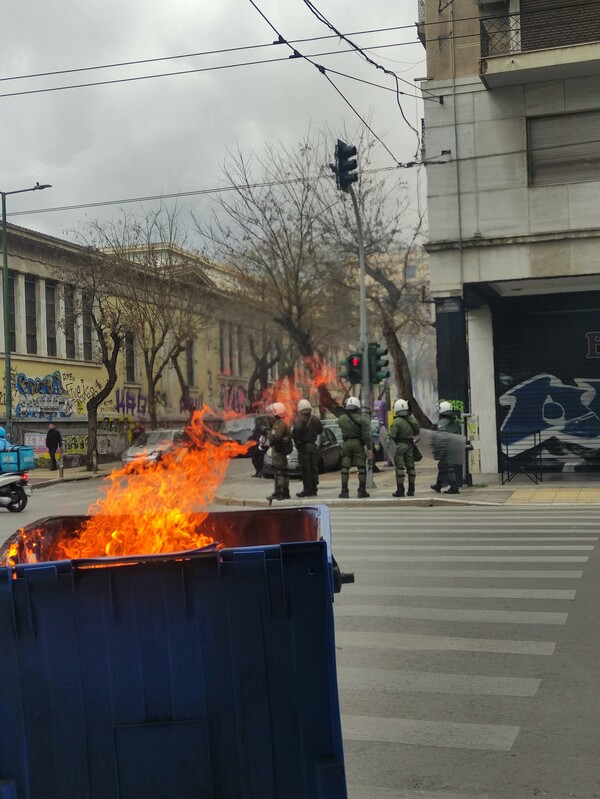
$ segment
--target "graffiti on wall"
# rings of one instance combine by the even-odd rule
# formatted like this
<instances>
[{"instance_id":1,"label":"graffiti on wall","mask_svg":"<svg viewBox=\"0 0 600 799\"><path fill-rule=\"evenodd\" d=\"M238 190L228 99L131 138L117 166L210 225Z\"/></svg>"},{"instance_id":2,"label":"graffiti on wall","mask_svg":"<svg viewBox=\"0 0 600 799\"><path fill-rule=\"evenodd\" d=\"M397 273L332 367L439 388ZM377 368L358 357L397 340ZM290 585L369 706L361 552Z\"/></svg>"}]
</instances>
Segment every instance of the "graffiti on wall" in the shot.
<instances>
[{"instance_id":1,"label":"graffiti on wall","mask_svg":"<svg viewBox=\"0 0 600 799\"><path fill-rule=\"evenodd\" d=\"M531 451L533 433L540 433L544 461L554 461L558 464L567 462L574 465L600 465L600 379L579 378L574 380L574 385L565 383L553 374L542 373L533 376L513 387L499 397L500 405L508 406L509 410L501 426L501 440L510 446L510 457Z\"/></svg>"},{"instance_id":2,"label":"graffiti on wall","mask_svg":"<svg viewBox=\"0 0 600 799\"><path fill-rule=\"evenodd\" d=\"M74 411L74 403L64 385L61 373L57 370L52 373L48 374L43 377L28 377L25 373L21 372L16 375L15 383L17 391L18 400L15 409L15 416L19 418L43 418L52 419L56 417L70 417Z\"/></svg>"},{"instance_id":3,"label":"graffiti on wall","mask_svg":"<svg viewBox=\"0 0 600 799\"><path fill-rule=\"evenodd\" d=\"M232 411L238 413L245 413L247 408L247 390L245 386L232 384L222 384L220 391L220 406L225 411Z\"/></svg>"}]
</instances>

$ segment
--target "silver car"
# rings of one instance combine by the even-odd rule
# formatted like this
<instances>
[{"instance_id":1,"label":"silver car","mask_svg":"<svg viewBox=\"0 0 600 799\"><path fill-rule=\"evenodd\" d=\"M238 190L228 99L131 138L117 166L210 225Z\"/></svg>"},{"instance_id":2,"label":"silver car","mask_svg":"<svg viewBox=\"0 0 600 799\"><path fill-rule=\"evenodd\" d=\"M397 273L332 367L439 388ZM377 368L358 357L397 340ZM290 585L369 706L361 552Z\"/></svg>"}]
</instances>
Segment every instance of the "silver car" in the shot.
<instances>
[{"instance_id":1,"label":"silver car","mask_svg":"<svg viewBox=\"0 0 600 799\"><path fill-rule=\"evenodd\" d=\"M141 434L136 440L122 455L122 461L124 465L134 462L157 462L166 451L170 450L185 439L185 433L180 429L166 429L162 430L156 430Z\"/></svg>"}]
</instances>

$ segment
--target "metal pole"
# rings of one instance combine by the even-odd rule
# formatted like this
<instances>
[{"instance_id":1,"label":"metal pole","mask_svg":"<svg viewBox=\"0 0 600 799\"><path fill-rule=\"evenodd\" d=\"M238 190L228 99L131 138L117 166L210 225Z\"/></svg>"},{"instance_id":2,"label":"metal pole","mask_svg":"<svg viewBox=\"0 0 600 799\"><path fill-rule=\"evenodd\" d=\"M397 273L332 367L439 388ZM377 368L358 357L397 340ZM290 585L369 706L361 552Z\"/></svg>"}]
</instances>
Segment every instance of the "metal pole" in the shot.
<instances>
[{"instance_id":1,"label":"metal pole","mask_svg":"<svg viewBox=\"0 0 600 799\"><path fill-rule=\"evenodd\" d=\"M12 396L11 373L11 349L9 319L9 283L8 260L7 226L6 213L6 193L1 191L2 205L2 226L3 276L3 317L5 364L5 390L6 422L5 426L7 438L11 441L12 415Z\"/></svg>"},{"instance_id":2,"label":"metal pole","mask_svg":"<svg viewBox=\"0 0 600 799\"><path fill-rule=\"evenodd\" d=\"M368 331L365 274L365 259L362 223L357 199L351 184L347 189L351 197L356 218L359 262L359 279L360 299L359 303L360 315L360 349L362 356L361 397L361 405L362 413L370 428L370 387L368 353ZM368 459L367 464L367 471L366 488L375 488L372 459Z\"/></svg>"}]
</instances>

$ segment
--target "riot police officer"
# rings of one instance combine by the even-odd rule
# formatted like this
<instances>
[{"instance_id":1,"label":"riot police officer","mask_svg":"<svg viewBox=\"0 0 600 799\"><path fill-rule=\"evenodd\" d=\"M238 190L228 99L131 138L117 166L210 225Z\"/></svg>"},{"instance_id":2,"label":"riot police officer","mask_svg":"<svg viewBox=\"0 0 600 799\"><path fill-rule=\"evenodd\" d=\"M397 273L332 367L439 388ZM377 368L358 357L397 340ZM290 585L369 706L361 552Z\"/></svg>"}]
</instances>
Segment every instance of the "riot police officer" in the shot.
<instances>
[{"instance_id":1,"label":"riot police officer","mask_svg":"<svg viewBox=\"0 0 600 799\"><path fill-rule=\"evenodd\" d=\"M292 436L297 448L300 468L302 472L303 490L297 493L297 497L312 497L317 496L319 477L319 452L317 442L323 428L321 421L318 417L312 414L312 408L310 402L306 399L300 399L297 408L298 414L294 422Z\"/></svg>"},{"instance_id":2,"label":"riot police officer","mask_svg":"<svg viewBox=\"0 0 600 799\"><path fill-rule=\"evenodd\" d=\"M348 397L344 409L338 416L338 420L342 433L343 440L341 474L341 487L340 498L348 498L349 469L353 466L357 466L359 484L357 496L361 498L370 496L366 490L366 460L372 458L370 425L361 413L360 401L355 397Z\"/></svg>"},{"instance_id":3,"label":"riot police officer","mask_svg":"<svg viewBox=\"0 0 600 799\"><path fill-rule=\"evenodd\" d=\"M389 436L396 444L394 456L397 490L391 496L396 497L405 497L404 478L405 469L408 476L408 491L407 496L412 497L415 493L415 483L414 436L418 435L420 428L418 423L410 412L408 402L403 399L398 399L394 404L395 417L390 429Z\"/></svg>"},{"instance_id":4,"label":"riot police officer","mask_svg":"<svg viewBox=\"0 0 600 799\"><path fill-rule=\"evenodd\" d=\"M455 469L450 454L450 442L447 434L461 434L460 420L456 417L450 401L439 401L439 420L436 427L438 432L434 454L438 462L438 472L436 482L430 487L439 494L443 485L449 484L449 488L443 493L450 494L460 494Z\"/></svg>"}]
</instances>

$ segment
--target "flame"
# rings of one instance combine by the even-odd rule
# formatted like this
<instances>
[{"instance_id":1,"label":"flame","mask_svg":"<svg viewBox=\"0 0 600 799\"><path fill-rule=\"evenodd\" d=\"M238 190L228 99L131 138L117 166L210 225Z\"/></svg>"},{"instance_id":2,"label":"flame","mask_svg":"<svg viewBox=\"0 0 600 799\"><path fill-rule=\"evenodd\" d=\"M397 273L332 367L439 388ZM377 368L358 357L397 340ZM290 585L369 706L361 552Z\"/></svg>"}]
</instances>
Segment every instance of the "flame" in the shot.
<instances>
[{"instance_id":1,"label":"flame","mask_svg":"<svg viewBox=\"0 0 600 799\"><path fill-rule=\"evenodd\" d=\"M95 514L85 525L76 538L61 540L58 545L58 558L79 558L110 557L177 552L203 547L213 543L213 539L198 532L198 527L208 513L208 507L213 500L226 472L230 458L248 451L253 442L239 444L215 432L204 424L203 418L209 410L206 406L194 413L190 425L186 428L187 442L164 455L158 463L145 463L141 468L134 463L111 473L107 479L109 486L106 495L91 506L87 513Z\"/></svg>"},{"instance_id":2,"label":"flame","mask_svg":"<svg viewBox=\"0 0 600 799\"><path fill-rule=\"evenodd\" d=\"M299 400L304 398L312 401L314 405L319 405L320 387L328 387L343 392L336 369L330 366L318 355L309 357L304 357L302 366L295 370L292 376L281 378L273 387L266 390L261 402L264 407L273 402L281 402L286 408L287 412L286 421L290 421L295 414Z\"/></svg>"}]
</instances>

